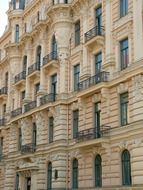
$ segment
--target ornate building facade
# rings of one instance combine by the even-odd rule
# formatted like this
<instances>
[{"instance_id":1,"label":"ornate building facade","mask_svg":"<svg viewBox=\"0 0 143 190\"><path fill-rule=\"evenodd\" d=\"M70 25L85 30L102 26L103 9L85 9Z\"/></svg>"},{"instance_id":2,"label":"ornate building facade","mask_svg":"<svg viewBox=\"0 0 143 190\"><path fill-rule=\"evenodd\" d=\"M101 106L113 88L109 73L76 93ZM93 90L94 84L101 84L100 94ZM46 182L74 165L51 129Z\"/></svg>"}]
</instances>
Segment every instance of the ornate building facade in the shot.
<instances>
[{"instance_id":1,"label":"ornate building facade","mask_svg":"<svg viewBox=\"0 0 143 190\"><path fill-rule=\"evenodd\" d=\"M8 14L8 25L0 40L0 190L65 190L69 189L102 190L143 190L143 184L143 70L142 66L143 60L143 1L139 0L25 0L10 0Z\"/></svg>"}]
</instances>

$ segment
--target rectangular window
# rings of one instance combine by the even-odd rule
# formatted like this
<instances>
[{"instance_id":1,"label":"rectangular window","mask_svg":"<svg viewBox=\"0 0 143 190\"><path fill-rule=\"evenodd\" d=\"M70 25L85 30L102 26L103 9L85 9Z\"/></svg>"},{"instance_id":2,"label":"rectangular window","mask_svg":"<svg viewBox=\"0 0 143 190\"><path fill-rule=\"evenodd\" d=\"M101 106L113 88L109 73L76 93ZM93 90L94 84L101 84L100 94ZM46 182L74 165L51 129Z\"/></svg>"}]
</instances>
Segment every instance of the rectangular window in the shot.
<instances>
[{"instance_id":1,"label":"rectangular window","mask_svg":"<svg viewBox=\"0 0 143 190\"><path fill-rule=\"evenodd\" d=\"M37 94L40 89L40 83L36 83L38 84L35 84L35 94Z\"/></svg>"},{"instance_id":2,"label":"rectangular window","mask_svg":"<svg viewBox=\"0 0 143 190\"><path fill-rule=\"evenodd\" d=\"M18 43L19 41L19 26L20 25L16 24L15 35L15 42Z\"/></svg>"},{"instance_id":3,"label":"rectangular window","mask_svg":"<svg viewBox=\"0 0 143 190\"><path fill-rule=\"evenodd\" d=\"M5 75L5 87L8 87L8 72L6 72Z\"/></svg>"},{"instance_id":4,"label":"rectangular window","mask_svg":"<svg viewBox=\"0 0 143 190\"><path fill-rule=\"evenodd\" d=\"M35 148L37 144L37 128L36 123L33 123L33 136L32 141Z\"/></svg>"},{"instance_id":5,"label":"rectangular window","mask_svg":"<svg viewBox=\"0 0 143 190\"><path fill-rule=\"evenodd\" d=\"M51 92L53 96L53 101L57 100L56 99L57 91L57 74L56 74L52 76L51 77Z\"/></svg>"},{"instance_id":6,"label":"rectangular window","mask_svg":"<svg viewBox=\"0 0 143 190\"><path fill-rule=\"evenodd\" d=\"M128 67L129 61L129 52L128 48L129 50L128 45L128 39L126 39L120 42L120 56L121 66L121 70L123 70Z\"/></svg>"},{"instance_id":7,"label":"rectangular window","mask_svg":"<svg viewBox=\"0 0 143 190\"><path fill-rule=\"evenodd\" d=\"M74 67L74 89L75 91L78 90L80 78L80 64L76 65Z\"/></svg>"},{"instance_id":8,"label":"rectangular window","mask_svg":"<svg viewBox=\"0 0 143 190\"><path fill-rule=\"evenodd\" d=\"M128 13L128 0L120 0L120 17L123 17L127 15Z\"/></svg>"},{"instance_id":9,"label":"rectangular window","mask_svg":"<svg viewBox=\"0 0 143 190\"><path fill-rule=\"evenodd\" d=\"M54 131L54 119L55 118L51 117L49 119L49 143L52 143L53 142L54 134L53 135Z\"/></svg>"},{"instance_id":10,"label":"rectangular window","mask_svg":"<svg viewBox=\"0 0 143 190\"><path fill-rule=\"evenodd\" d=\"M128 92L121 94L120 97L120 112L121 126L127 125L128 123Z\"/></svg>"},{"instance_id":11,"label":"rectangular window","mask_svg":"<svg viewBox=\"0 0 143 190\"><path fill-rule=\"evenodd\" d=\"M80 44L80 21L79 21L75 23L75 46L81 45Z\"/></svg>"},{"instance_id":12,"label":"rectangular window","mask_svg":"<svg viewBox=\"0 0 143 190\"><path fill-rule=\"evenodd\" d=\"M95 103L95 137L98 138L101 136L100 126L101 124L101 118L100 113L101 115L101 103L99 102L97 103Z\"/></svg>"},{"instance_id":13,"label":"rectangular window","mask_svg":"<svg viewBox=\"0 0 143 190\"><path fill-rule=\"evenodd\" d=\"M0 161L2 159L3 153L3 137L1 137L0 140Z\"/></svg>"},{"instance_id":14,"label":"rectangular window","mask_svg":"<svg viewBox=\"0 0 143 190\"><path fill-rule=\"evenodd\" d=\"M21 128L19 128L18 134L19 132L18 136L19 134L18 145L18 150L21 150L22 142L22 135Z\"/></svg>"},{"instance_id":15,"label":"rectangular window","mask_svg":"<svg viewBox=\"0 0 143 190\"><path fill-rule=\"evenodd\" d=\"M95 74L100 73L101 72L102 60L102 53L101 52L95 55Z\"/></svg>"},{"instance_id":16,"label":"rectangular window","mask_svg":"<svg viewBox=\"0 0 143 190\"><path fill-rule=\"evenodd\" d=\"M101 6L99 7L95 10L95 14L96 18L95 17L96 21L96 26L97 26L101 27L102 25L102 7Z\"/></svg>"},{"instance_id":17,"label":"rectangular window","mask_svg":"<svg viewBox=\"0 0 143 190\"><path fill-rule=\"evenodd\" d=\"M6 110L6 104L3 104L3 116L5 116Z\"/></svg>"},{"instance_id":18,"label":"rectangular window","mask_svg":"<svg viewBox=\"0 0 143 190\"><path fill-rule=\"evenodd\" d=\"M20 174L16 173L16 179L15 190L19 190L19 175Z\"/></svg>"},{"instance_id":19,"label":"rectangular window","mask_svg":"<svg viewBox=\"0 0 143 190\"><path fill-rule=\"evenodd\" d=\"M78 126L79 120L78 122L79 118L79 110L75 110L74 112L73 110L73 138L76 138L77 136L78 130Z\"/></svg>"}]
</instances>

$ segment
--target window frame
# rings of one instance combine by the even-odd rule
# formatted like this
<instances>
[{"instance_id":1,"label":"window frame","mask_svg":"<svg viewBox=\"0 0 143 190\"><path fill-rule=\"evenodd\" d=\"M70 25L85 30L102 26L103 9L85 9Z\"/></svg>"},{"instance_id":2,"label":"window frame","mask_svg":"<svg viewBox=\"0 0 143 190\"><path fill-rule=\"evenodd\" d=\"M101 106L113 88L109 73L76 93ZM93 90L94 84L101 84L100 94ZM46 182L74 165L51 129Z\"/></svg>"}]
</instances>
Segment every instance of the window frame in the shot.
<instances>
[{"instance_id":1,"label":"window frame","mask_svg":"<svg viewBox=\"0 0 143 190\"><path fill-rule=\"evenodd\" d=\"M48 137L49 141L48 139L49 144L54 142L54 117L52 116L48 118L48 130L49 128L48 133ZM52 130L52 131L51 132L51 130Z\"/></svg>"},{"instance_id":2,"label":"window frame","mask_svg":"<svg viewBox=\"0 0 143 190\"><path fill-rule=\"evenodd\" d=\"M94 166L95 170L95 187L99 187L98 188L102 187L102 159L100 155L98 153L95 158L94 165L95 163L95 168Z\"/></svg>"},{"instance_id":3,"label":"window frame","mask_svg":"<svg viewBox=\"0 0 143 190\"><path fill-rule=\"evenodd\" d=\"M77 21L76 21L74 26L75 36L75 40L74 38L75 42L75 47L79 46L80 44L81 36L80 38L81 28L80 23L81 25L80 20L79 20Z\"/></svg>"},{"instance_id":4,"label":"window frame","mask_svg":"<svg viewBox=\"0 0 143 190\"><path fill-rule=\"evenodd\" d=\"M72 119L73 123L72 121L72 127L73 131L72 135L74 139L78 137L77 136L79 125L79 110L77 109L78 110L73 110L72 115Z\"/></svg>"},{"instance_id":5,"label":"window frame","mask_svg":"<svg viewBox=\"0 0 143 190\"><path fill-rule=\"evenodd\" d=\"M121 157L122 172L122 185L125 186L131 186L132 184L131 169L131 161L130 152L126 149L122 152Z\"/></svg>"},{"instance_id":6,"label":"window frame","mask_svg":"<svg viewBox=\"0 0 143 190\"><path fill-rule=\"evenodd\" d=\"M121 71L127 68L129 64L129 42L128 37L120 41L120 67Z\"/></svg>"},{"instance_id":7,"label":"window frame","mask_svg":"<svg viewBox=\"0 0 143 190\"><path fill-rule=\"evenodd\" d=\"M80 78L80 64L79 63L73 66L73 81L74 91L77 91L79 86ZM76 77L77 77L77 78L76 79Z\"/></svg>"},{"instance_id":8,"label":"window frame","mask_svg":"<svg viewBox=\"0 0 143 190\"><path fill-rule=\"evenodd\" d=\"M79 183L78 184L79 172L79 166L78 159L74 158L72 162L72 188L74 189L78 189Z\"/></svg>"},{"instance_id":9,"label":"window frame","mask_svg":"<svg viewBox=\"0 0 143 190\"><path fill-rule=\"evenodd\" d=\"M120 94L120 122L121 126L129 125L128 124L128 122L129 118L128 120L129 114L129 93L127 92L123 92L125 93ZM125 115L125 119L124 117Z\"/></svg>"},{"instance_id":10,"label":"window frame","mask_svg":"<svg viewBox=\"0 0 143 190\"><path fill-rule=\"evenodd\" d=\"M19 39L20 29L19 24L16 24L15 27L15 43L19 43Z\"/></svg>"},{"instance_id":11,"label":"window frame","mask_svg":"<svg viewBox=\"0 0 143 190\"><path fill-rule=\"evenodd\" d=\"M120 9L120 18L124 17L124 16L128 15L128 4L129 6L128 2L129 4L128 0L120 0L120 7L119 5Z\"/></svg>"}]
</instances>

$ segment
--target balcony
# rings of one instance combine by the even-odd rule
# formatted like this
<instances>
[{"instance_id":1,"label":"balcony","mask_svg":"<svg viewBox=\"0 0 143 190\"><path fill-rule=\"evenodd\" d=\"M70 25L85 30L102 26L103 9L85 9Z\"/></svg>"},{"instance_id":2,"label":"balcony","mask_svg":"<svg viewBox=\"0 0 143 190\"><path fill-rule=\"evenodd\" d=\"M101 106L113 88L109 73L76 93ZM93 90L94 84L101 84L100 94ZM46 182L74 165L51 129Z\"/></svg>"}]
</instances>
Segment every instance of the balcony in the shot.
<instances>
[{"instance_id":1,"label":"balcony","mask_svg":"<svg viewBox=\"0 0 143 190\"><path fill-rule=\"evenodd\" d=\"M52 102L56 101L56 95L52 93L50 94L44 95L44 96L40 98L40 105L42 105Z\"/></svg>"},{"instance_id":2,"label":"balcony","mask_svg":"<svg viewBox=\"0 0 143 190\"><path fill-rule=\"evenodd\" d=\"M43 67L46 68L46 67L52 65L50 64L54 65L57 61L58 59L58 55L56 51L54 51L44 57L43 60Z\"/></svg>"},{"instance_id":3,"label":"balcony","mask_svg":"<svg viewBox=\"0 0 143 190\"><path fill-rule=\"evenodd\" d=\"M84 34L85 38L85 41L86 45L94 45L92 44L96 42L94 41L98 41L99 43L103 43L104 35L104 27L102 26L96 26Z\"/></svg>"},{"instance_id":4,"label":"balcony","mask_svg":"<svg viewBox=\"0 0 143 190\"><path fill-rule=\"evenodd\" d=\"M89 88L93 86L102 82L108 82L109 78L109 72L107 72L103 71L99 73L83 81L78 84L78 91L81 91Z\"/></svg>"},{"instance_id":5,"label":"balcony","mask_svg":"<svg viewBox=\"0 0 143 190\"><path fill-rule=\"evenodd\" d=\"M22 108L18 108L14 110L11 112L11 117L13 118L21 114L22 114Z\"/></svg>"},{"instance_id":6,"label":"balcony","mask_svg":"<svg viewBox=\"0 0 143 190\"><path fill-rule=\"evenodd\" d=\"M4 87L0 89L0 97L1 97L5 98L3 97L7 96L8 91L8 87Z\"/></svg>"},{"instance_id":7,"label":"balcony","mask_svg":"<svg viewBox=\"0 0 143 190\"><path fill-rule=\"evenodd\" d=\"M1 118L0 121L0 127L5 126L6 122L6 119L5 118Z\"/></svg>"},{"instance_id":8,"label":"balcony","mask_svg":"<svg viewBox=\"0 0 143 190\"><path fill-rule=\"evenodd\" d=\"M40 63L37 62L28 67L28 75L30 76L37 75L38 74L39 76L40 67Z\"/></svg>"},{"instance_id":9,"label":"balcony","mask_svg":"<svg viewBox=\"0 0 143 190\"><path fill-rule=\"evenodd\" d=\"M29 143L31 144L26 144L21 146L21 153L23 154L34 153L36 151L36 147L34 143Z\"/></svg>"},{"instance_id":10,"label":"balcony","mask_svg":"<svg viewBox=\"0 0 143 190\"><path fill-rule=\"evenodd\" d=\"M26 71L22 71L22 72L16 75L15 78L15 84L18 85L25 81L26 77Z\"/></svg>"},{"instance_id":11,"label":"balcony","mask_svg":"<svg viewBox=\"0 0 143 190\"><path fill-rule=\"evenodd\" d=\"M78 132L76 136L76 142L80 144L79 145L80 147L91 146L95 144L101 144L102 142L106 142L107 138L108 136L109 138L109 133L111 128L109 127L111 126L103 126L99 128L101 129L97 130L96 128L91 128L83 130ZM96 142L95 140L96 138ZM86 141L86 145L85 143Z\"/></svg>"},{"instance_id":12,"label":"balcony","mask_svg":"<svg viewBox=\"0 0 143 190\"><path fill-rule=\"evenodd\" d=\"M35 108L36 108L37 104L36 100L34 101L32 101L26 104L24 107L25 108L24 111L27 112Z\"/></svg>"}]
</instances>

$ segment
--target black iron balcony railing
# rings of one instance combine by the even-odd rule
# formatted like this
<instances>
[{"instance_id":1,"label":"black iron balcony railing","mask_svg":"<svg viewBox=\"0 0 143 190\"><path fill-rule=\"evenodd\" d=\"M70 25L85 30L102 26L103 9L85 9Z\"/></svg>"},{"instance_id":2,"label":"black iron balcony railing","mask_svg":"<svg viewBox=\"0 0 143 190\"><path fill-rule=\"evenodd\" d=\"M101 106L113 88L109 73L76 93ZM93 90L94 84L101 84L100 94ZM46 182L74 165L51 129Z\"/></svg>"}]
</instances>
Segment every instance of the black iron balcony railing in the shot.
<instances>
[{"instance_id":1,"label":"black iron balcony railing","mask_svg":"<svg viewBox=\"0 0 143 190\"><path fill-rule=\"evenodd\" d=\"M104 27L102 26L96 26L90 30L89 31L85 33L85 42L86 42L97 36L103 36L104 34Z\"/></svg>"},{"instance_id":2,"label":"black iron balcony railing","mask_svg":"<svg viewBox=\"0 0 143 190\"><path fill-rule=\"evenodd\" d=\"M23 107L25 108L24 111L26 112L30 111L30 110L35 108L37 105L37 101L35 100L36 101L32 101L28 103Z\"/></svg>"},{"instance_id":3,"label":"black iron balcony railing","mask_svg":"<svg viewBox=\"0 0 143 190\"><path fill-rule=\"evenodd\" d=\"M54 51L44 57L43 60L43 66L47 64L51 61L53 60L57 60L58 58L57 51Z\"/></svg>"},{"instance_id":4,"label":"black iron balcony railing","mask_svg":"<svg viewBox=\"0 0 143 190\"><path fill-rule=\"evenodd\" d=\"M51 94L44 95L44 96L40 98L40 105L44 105L44 104L56 101L56 94L51 93Z\"/></svg>"},{"instance_id":5,"label":"black iron balcony railing","mask_svg":"<svg viewBox=\"0 0 143 190\"><path fill-rule=\"evenodd\" d=\"M1 118L0 121L0 126L5 126L6 122L6 119L5 118Z\"/></svg>"},{"instance_id":6,"label":"black iron balcony railing","mask_svg":"<svg viewBox=\"0 0 143 190\"><path fill-rule=\"evenodd\" d=\"M8 91L8 88L6 87L4 87L0 89L0 95L6 95Z\"/></svg>"},{"instance_id":7,"label":"black iron balcony railing","mask_svg":"<svg viewBox=\"0 0 143 190\"><path fill-rule=\"evenodd\" d=\"M22 114L22 108L18 108L16 109L11 112L11 116L12 118L17 116L21 114Z\"/></svg>"},{"instance_id":8,"label":"black iron balcony railing","mask_svg":"<svg viewBox=\"0 0 143 190\"><path fill-rule=\"evenodd\" d=\"M28 75L29 75L36 71L40 71L40 64L41 63L37 62L28 67Z\"/></svg>"},{"instance_id":9,"label":"black iron balcony railing","mask_svg":"<svg viewBox=\"0 0 143 190\"><path fill-rule=\"evenodd\" d=\"M15 83L19 82L19 81L27 79L26 78L26 71L22 71L22 72L16 75L15 78Z\"/></svg>"},{"instance_id":10,"label":"black iron balcony railing","mask_svg":"<svg viewBox=\"0 0 143 190\"><path fill-rule=\"evenodd\" d=\"M111 128L109 127L111 126L103 126L98 129L96 128L91 128L77 132L76 136L77 142L80 142L88 140L95 139L103 137L108 134Z\"/></svg>"},{"instance_id":11,"label":"black iron balcony railing","mask_svg":"<svg viewBox=\"0 0 143 190\"><path fill-rule=\"evenodd\" d=\"M36 145L34 143L30 143L30 144L21 145L21 153L23 154L32 153L36 151Z\"/></svg>"},{"instance_id":12,"label":"black iron balcony railing","mask_svg":"<svg viewBox=\"0 0 143 190\"><path fill-rule=\"evenodd\" d=\"M101 71L103 72L98 73L95 75L85 80L80 82L78 85L78 91L81 91L86 89L99 83L103 82L107 82L109 79L109 72Z\"/></svg>"}]
</instances>

